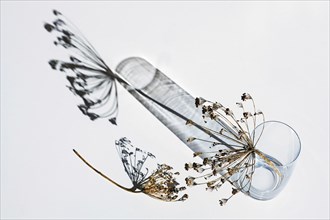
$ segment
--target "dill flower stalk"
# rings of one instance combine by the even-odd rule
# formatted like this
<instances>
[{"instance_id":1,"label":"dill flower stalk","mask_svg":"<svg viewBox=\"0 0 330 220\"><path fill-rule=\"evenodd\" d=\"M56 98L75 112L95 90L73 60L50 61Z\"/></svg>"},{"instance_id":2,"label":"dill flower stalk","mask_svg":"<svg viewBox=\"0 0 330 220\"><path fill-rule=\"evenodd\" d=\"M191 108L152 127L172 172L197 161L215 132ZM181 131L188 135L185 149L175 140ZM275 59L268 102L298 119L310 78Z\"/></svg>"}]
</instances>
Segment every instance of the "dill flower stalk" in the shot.
<instances>
[{"instance_id":1,"label":"dill flower stalk","mask_svg":"<svg viewBox=\"0 0 330 220\"><path fill-rule=\"evenodd\" d=\"M116 147L124 167L124 169L131 181L133 186L129 188L123 186L113 180L95 168L88 162L75 150L73 150L76 155L87 165L101 176L120 188L126 191L134 193L143 193L153 198L164 201L168 202L179 201L184 201L189 198L187 194L185 194L180 197L179 198L179 194L187 188L180 185L176 180L175 176L180 174L177 172L172 172L172 167L166 164L158 164L156 169L152 170L144 166L148 158L155 159L155 157L152 153L144 151L139 148L134 147L131 143L127 138L122 138L116 142Z\"/></svg>"},{"instance_id":2,"label":"dill flower stalk","mask_svg":"<svg viewBox=\"0 0 330 220\"><path fill-rule=\"evenodd\" d=\"M269 158L269 156L258 150L256 146L263 132L263 127L259 136L256 136L254 131L258 121L265 122L264 114L259 110L256 109L255 102L250 94L244 93L241 97L241 102L235 103L242 111L241 117L236 117L232 110L224 106L218 102L212 102L202 98L195 98L195 104L197 108L201 108L202 114L205 124L210 120L220 124L222 128L219 130L214 130L205 126L202 128L211 136L216 136L223 141L212 141L212 146L204 151L194 152L194 157L198 156L203 159L202 163L186 163L185 166L186 171L191 169L203 175L195 177L190 176L186 178L186 182L187 186L206 185L206 190L211 191L218 190L223 184L227 182L231 184L233 188L230 197L219 200L220 206L225 205L230 198L240 192L249 195L256 164L256 157L260 158L266 163L279 175L281 174L276 166ZM197 141L210 143L210 140L196 137L188 137L187 142ZM251 112L245 107L248 100L252 106ZM190 125L195 122L188 120L186 124ZM216 150L207 150L211 148L216 148Z\"/></svg>"}]
</instances>

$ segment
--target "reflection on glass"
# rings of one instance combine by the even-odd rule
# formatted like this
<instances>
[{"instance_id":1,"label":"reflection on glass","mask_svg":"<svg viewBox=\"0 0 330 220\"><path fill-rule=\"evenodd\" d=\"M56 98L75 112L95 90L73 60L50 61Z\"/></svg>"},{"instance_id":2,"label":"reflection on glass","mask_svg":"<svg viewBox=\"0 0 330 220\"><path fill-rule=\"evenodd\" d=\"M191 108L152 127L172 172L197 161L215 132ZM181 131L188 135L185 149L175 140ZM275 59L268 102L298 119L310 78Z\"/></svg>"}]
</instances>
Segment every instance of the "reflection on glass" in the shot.
<instances>
[{"instance_id":1,"label":"reflection on glass","mask_svg":"<svg viewBox=\"0 0 330 220\"><path fill-rule=\"evenodd\" d=\"M278 195L287 183L292 173L301 149L301 143L297 134L290 126L278 121L268 121L258 126L255 131L256 135L259 135L263 127L264 131L256 147L267 156L268 159L273 161L276 167L280 171L280 175L273 171L273 169L267 165L261 157L257 157L256 170L254 173L254 178L250 192L251 197L261 200L266 200L271 199Z\"/></svg>"}]
</instances>

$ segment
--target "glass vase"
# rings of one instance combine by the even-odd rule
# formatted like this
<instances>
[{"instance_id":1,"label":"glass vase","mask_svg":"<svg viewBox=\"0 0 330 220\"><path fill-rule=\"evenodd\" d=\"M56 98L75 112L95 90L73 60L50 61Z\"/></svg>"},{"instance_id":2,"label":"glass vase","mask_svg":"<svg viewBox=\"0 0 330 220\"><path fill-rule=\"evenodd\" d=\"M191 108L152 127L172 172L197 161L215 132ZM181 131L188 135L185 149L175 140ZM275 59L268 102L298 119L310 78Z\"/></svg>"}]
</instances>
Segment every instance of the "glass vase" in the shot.
<instances>
[{"instance_id":1,"label":"glass vase","mask_svg":"<svg viewBox=\"0 0 330 220\"><path fill-rule=\"evenodd\" d=\"M231 149L232 143L206 132L203 128L205 121L202 116L202 110L195 107L195 98L178 85L163 73L141 57L132 57L124 60L117 66L116 71L123 80L123 82L119 81L127 90L159 120L182 141L194 152L201 152L218 147L212 145L216 141ZM288 181L292 173L297 158L300 152L300 140L296 132L290 127L282 122L274 121L268 121L256 127L253 133L258 136L264 127L263 134L255 147L266 156L276 166L277 172L262 158L256 154L255 172L249 190L242 187L246 184L242 182L236 183L238 187L242 188L242 192L256 199L263 200L268 200L273 198L281 191ZM218 132L224 127L228 130L232 128L224 121L220 124L211 120L207 122L207 127ZM208 141L198 142L190 142L186 140L190 137L196 137ZM194 121L193 126L189 126L189 120Z\"/></svg>"}]
</instances>

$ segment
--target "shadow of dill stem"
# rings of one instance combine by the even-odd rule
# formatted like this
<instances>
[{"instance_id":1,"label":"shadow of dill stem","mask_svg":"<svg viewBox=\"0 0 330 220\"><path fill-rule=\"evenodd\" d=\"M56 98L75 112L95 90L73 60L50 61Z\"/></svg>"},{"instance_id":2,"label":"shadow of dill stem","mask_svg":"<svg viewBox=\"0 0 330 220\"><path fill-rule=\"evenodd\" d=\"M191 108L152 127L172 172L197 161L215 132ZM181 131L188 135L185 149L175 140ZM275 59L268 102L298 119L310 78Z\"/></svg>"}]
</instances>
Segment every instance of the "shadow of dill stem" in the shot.
<instances>
[{"instance_id":1,"label":"shadow of dill stem","mask_svg":"<svg viewBox=\"0 0 330 220\"><path fill-rule=\"evenodd\" d=\"M67 87L73 94L81 98L82 103L78 105L79 110L93 121L99 118L107 118L109 122L115 125L117 124L116 119L118 112L118 103L117 86L115 80L115 75L102 59L95 49L74 24L70 20L57 10L53 10L53 14L55 15L55 19L53 22L44 24L44 28L50 33L55 35L54 45L62 47L68 51L70 55L67 61L53 59L48 62L51 68L65 73L69 84Z\"/></svg>"},{"instance_id":2,"label":"shadow of dill stem","mask_svg":"<svg viewBox=\"0 0 330 220\"><path fill-rule=\"evenodd\" d=\"M69 84L67 87L71 92L82 100L82 103L78 105L79 110L93 121L102 118L107 118L111 124L118 125L116 120L118 113L118 97L116 80L125 86L129 86L129 84L109 68L94 48L75 25L66 17L57 10L52 10L55 17L54 21L43 24L46 31L55 35L55 39L54 44L67 50L70 56L67 61L53 59L48 62L51 68L65 73ZM144 166L147 159L155 159L154 155L132 146L127 138L122 138L116 142L116 146L124 167L125 171L128 175L133 185L131 188L124 187L113 180L95 168L75 150L72 151L87 165L101 176L120 188L126 191L134 193L143 193L151 197L165 201L185 201L188 197L187 193L180 197L178 193L186 189L184 187L180 187L174 176L179 174L178 172L172 173L172 167L165 164L158 164L156 169L150 170ZM143 93L139 91L143 96Z\"/></svg>"}]
</instances>

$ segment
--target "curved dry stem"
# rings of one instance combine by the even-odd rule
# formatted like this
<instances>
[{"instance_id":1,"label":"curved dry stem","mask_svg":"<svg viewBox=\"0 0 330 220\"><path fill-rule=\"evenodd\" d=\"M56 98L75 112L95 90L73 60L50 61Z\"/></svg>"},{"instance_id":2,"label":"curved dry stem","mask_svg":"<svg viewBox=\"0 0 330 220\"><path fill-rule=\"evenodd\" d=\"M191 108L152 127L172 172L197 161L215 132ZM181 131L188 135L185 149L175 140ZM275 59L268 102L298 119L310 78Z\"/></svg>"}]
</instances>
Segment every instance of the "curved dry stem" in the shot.
<instances>
[{"instance_id":1,"label":"curved dry stem","mask_svg":"<svg viewBox=\"0 0 330 220\"><path fill-rule=\"evenodd\" d=\"M95 168L88 162L74 149L73 150L73 151L83 162L97 173L110 182L122 189L129 192L136 193L143 192L141 191L137 191L133 188L127 188L123 186L122 186L108 177L104 174Z\"/></svg>"},{"instance_id":2,"label":"curved dry stem","mask_svg":"<svg viewBox=\"0 0 330 220\"><path fill-rule=\"evenodd\" d=\"M254 146L258 146L257 145L264 131L265 125L265 117L263 113L262 114L263 119L262 124L262 130L256 142L255 142ZM253 133L255 134L255 129Z\"/></svg>"},{"instance_id":3,"label":"curved dry stem","mask_svg":"<svg viewBox=\"0 0 330 220\"><path fill-rule=\"evenodd\" d=\"M257 150L255 150L255 153L263 159L281 178L282 176L282 174L281 173L274 163L264 155L261 151Z\"/></svg>"}]
</instances>

